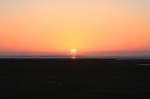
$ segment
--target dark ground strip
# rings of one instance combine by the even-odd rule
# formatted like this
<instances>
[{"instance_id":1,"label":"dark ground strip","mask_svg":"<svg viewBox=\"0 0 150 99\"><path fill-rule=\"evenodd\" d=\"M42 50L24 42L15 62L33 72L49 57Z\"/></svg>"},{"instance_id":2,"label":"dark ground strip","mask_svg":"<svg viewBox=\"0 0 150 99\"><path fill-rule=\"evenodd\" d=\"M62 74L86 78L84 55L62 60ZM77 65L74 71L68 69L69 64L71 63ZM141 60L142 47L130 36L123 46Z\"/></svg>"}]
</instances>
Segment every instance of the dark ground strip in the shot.
<instances>
[{"instance_id":1,"label":"dark ground strip","mask_svg":"<svg viewBox=\"0 0 150 99\"><path fill-rule=\"evenodd\" d=\"M78 59L74 60L68 59L0 59L0 89L1 91L0 96L11 97L9 98L16 97L21 99L28 98L37 98L46 99L48 97L64 98L62 97L76 99L80 97L96 98L109 99L118 99L123 98L128 99L134 99L138 97L148 97L150 94L150 66L142 66L137 64L150 64L150 60L125 60L103 59Z\"/></svg>"}]
</instances>

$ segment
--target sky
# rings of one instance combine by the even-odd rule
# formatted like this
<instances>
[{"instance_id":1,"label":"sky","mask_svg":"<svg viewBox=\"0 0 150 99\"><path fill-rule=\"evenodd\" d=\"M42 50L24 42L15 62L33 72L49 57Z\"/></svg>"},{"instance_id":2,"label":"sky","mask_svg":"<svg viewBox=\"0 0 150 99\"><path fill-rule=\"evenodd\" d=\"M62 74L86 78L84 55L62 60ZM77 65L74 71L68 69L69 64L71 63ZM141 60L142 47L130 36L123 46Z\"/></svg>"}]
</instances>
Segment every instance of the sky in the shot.
<instances>
[{"instance_id":1,"label":"sky","mask_svg":"<svg viewBox=\"0 0 150 99\"><path fill-rule=\"evenodd\" d=\"M61 54L66 55L72 49L76 49L78 54L95 55L100 55L104 52L108 54L109 53L115 53L121 55L123 55L128 52L137 53L143 53L145 55L150 53L150 0L0 0L0 55L13 55L20 54L25 55L29 54L31 55L38 54L40 55L44 54L55 55Z\"/></svg>"}]
</instances>

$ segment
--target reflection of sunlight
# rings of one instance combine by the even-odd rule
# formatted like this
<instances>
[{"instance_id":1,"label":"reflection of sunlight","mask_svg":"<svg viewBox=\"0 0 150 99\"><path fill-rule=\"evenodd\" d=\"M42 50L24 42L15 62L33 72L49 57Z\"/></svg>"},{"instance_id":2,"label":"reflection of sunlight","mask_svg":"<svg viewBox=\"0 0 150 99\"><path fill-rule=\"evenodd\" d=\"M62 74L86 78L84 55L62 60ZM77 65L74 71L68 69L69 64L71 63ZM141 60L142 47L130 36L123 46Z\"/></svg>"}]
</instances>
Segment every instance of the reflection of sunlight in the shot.
<instances>
[{"instance_id":1,"label":"reflection of sunlight","mask_svg":"<svg viewBox=\"0 0 150 99\"><path fill-rule=\"evenodd\" d=\"M71 59L76 59L76 56L71 56Z\"/></svg>"}]
</instances>

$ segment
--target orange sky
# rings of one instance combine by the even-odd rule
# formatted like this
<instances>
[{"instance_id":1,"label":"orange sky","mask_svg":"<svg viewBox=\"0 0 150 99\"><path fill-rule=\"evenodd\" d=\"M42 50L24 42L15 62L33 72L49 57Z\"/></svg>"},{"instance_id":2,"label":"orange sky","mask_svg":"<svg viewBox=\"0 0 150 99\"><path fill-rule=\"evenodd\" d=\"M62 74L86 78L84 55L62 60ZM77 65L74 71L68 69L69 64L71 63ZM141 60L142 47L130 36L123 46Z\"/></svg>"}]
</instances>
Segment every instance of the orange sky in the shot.
<instances>
[{"instance_id":1,"label":"orange sky","mask_svg":"<svg viewBox=\"0 0 150 99\"><path fill-rule=\"evenodd\" d=\"M143 4L137 6L137 5L128 2L124 4L120 3L118 4L117 0L112 0L98 4L96 1L84 1L80 2L80 1L75 2L68 1L64 2L57 0L59 2L51 3L46 3L46 0L42 4L35 2L37 1L32 0L33 2L29 4L21 4L14 0L14 5L10 5L8 1L6 4L0 7L0 53L9 52L11 53L16 52L23 52L27 53L29 52L44 53L48 53L52 54L57 53L63 54L67 53L70 49L74 48L78 50L78 53L86 53L108 51L108 52L117 51L136 51L143 50L150 51L150 18L149 20L150 14L150 8ZM128 3L132 5L127 6ZM130 0L132 1L137 2L134 0Z\"/></svg>"}]
</instances>

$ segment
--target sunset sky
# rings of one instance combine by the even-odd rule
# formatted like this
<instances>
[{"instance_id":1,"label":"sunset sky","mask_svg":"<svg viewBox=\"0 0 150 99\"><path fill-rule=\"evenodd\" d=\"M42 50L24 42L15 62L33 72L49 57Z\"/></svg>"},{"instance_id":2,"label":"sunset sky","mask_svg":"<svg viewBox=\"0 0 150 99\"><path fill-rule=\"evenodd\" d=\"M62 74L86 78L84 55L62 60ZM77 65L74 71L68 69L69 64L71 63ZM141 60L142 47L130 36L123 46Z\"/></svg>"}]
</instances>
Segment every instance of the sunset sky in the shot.
<instances>
[{"instance_id":1,"label":"sunset sky","mask_svg":"<svg viewBox=\"0 0 150 99\"><path fill-rule=\"evenodd\" d=\"M141 52L146 54L150 53L150 0L0 0L0 55L4 55L27 54L33 55L36 54L43 54L47 53L49 55L61 54L66 55L72 49L76 49L78 54L101 55L102 52L108 52L122 54L128 52Z\"/></svg>"}]
</instances>

